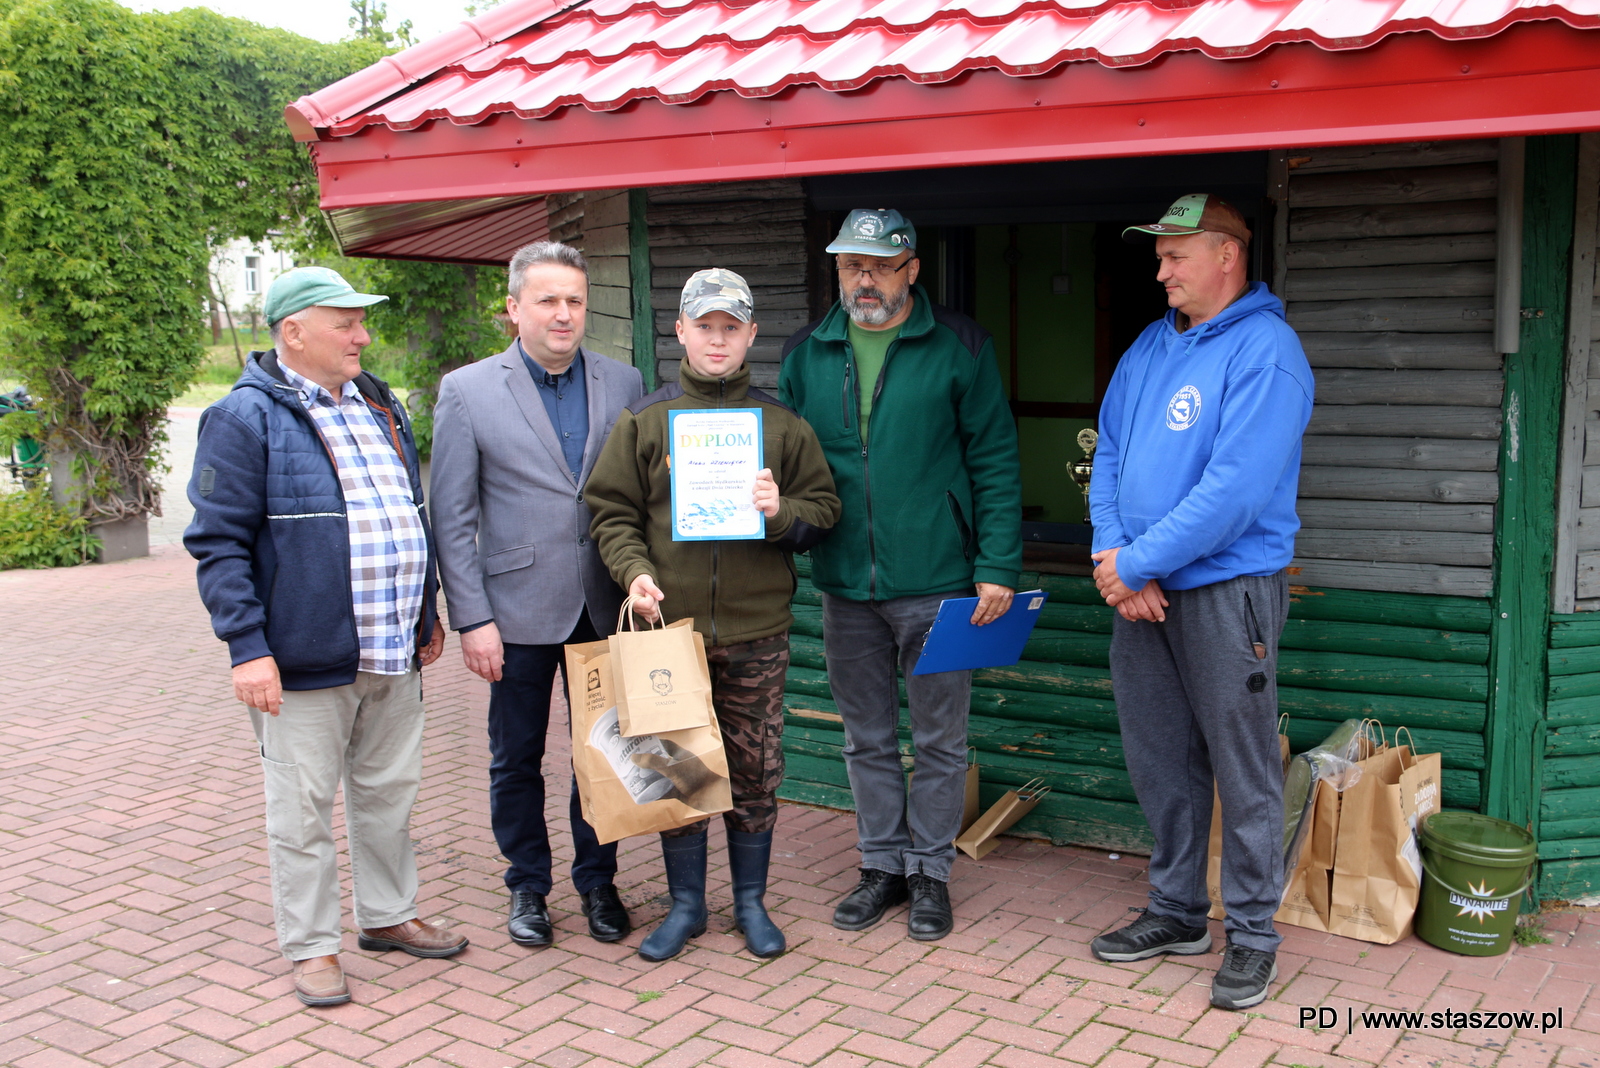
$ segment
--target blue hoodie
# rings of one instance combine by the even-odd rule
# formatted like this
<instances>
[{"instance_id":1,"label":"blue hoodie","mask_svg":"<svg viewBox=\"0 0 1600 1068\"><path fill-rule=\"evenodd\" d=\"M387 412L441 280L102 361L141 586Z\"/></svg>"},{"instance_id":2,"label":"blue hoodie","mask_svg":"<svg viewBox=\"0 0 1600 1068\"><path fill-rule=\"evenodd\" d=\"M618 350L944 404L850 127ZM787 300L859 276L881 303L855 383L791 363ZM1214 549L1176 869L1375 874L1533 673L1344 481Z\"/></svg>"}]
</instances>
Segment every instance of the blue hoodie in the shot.
<instances>
[{"instance_id":1,"label":"blue hoodie","mask_svg":"<svg viewBox=\"0 0 1600 1068\"><path fill-rule=\"evenodd\" d=\"M1285 321L1281 302L1257 281L1244 295L1208 322L1179 333L1174 310L1145 330L1121 360L1102 404L1090 496L1094 551L1121 547L1116 564L1120 579L1133 590L1154 579L1167 589L1189 589L1247 575L1269 575L1290 564L1299 523L1295 508L1303 434L1312 412L1314 380L1297 335Z\"/></svg>"}]
</instances>

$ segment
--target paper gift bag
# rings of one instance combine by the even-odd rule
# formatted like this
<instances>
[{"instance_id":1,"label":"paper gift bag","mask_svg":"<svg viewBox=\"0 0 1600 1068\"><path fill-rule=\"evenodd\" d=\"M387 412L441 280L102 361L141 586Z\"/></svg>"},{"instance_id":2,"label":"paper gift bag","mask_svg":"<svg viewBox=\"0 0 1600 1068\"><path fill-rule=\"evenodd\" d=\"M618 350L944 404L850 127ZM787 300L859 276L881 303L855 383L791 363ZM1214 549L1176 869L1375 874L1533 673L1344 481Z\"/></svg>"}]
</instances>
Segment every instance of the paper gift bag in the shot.
<instances>
[{"instance_id":1,"label":"paper gift bag","mask_svg":"<svg viewBox=\"0 0 1600 1068\"><path fill-rule=\"evenodd\" d=\"M1226 914L1222 903L1221 884L1221 874L1223 831L1220 798L1214 785L1213 807L1211 821L1206 886L1211 905L1208 915L1213 919L1222 919ZM1285 732L1288 716L1280 716L1278 737L1282 762L1286 772L1289 762L1289 740Z\"/></svg>"},{"instance_id":2,"label":"paper gift bag","mask_svg":"<svg viewBox=\"0 0 1600 1068\"><path fill-rule=\"evenodd\" d=\"M1316 931L1327 931L1330 912L1332 871L1340 808L1340 793L1330 782L1320 779L1314 782L1312 807L1304 818L1311 823L1296 866L1287 876L1283 899L1274 920Z\"/></svg>"},{"instance_id":3,"label":"paper gift bag","mask_svg":"<svg viewBox=\"0 0 1600 1068\"><path fill-rule=\"evenodd\" d=\"M1033 809L1051 788L1040 779L1034 779L1018 789L1008 791L954 841L954 845L973 859L980 859L998 846L998 837Z\"/></svg>"},{"instance_id":4,"label":"paper gift bag","mask_svg":"<svg viewBox=\"0 0 1600 1068\"><path fill-rule=\"evenodd\" d=\"M683 730L630 736L621 733L609 642L601 641L565 646L565 654L572 737L572 759L583 815L603 843L684 826L732 808L728 767L719 726L712 712L710 725Z\"/></svg>"},{"instance_id":5,"label":"paper gift bag","mask_svg":"<svg viewBox=\"0 0 1600 1068\"><path fill-rule=\"evenodd\" d=\"M1380 751L1361 763L1362 777L1342 794L1335 852L1328 932L1380 944L1393 944L1411 932L1421 884L1421 863L1415 836L1416 822L1439 808L1440 754L1414 755L1411 745L1397 745Z\"/></svg>"},{"instance_id":6,"label":"paper gift bag","mask_svg":"<svg viewBox=\"0 0 1600 1068\"><path fill-rule=\"evenodd\" d=\"M681 619L669 625L639 630L633 629L632 597L624 603L616 632L607 639L617 691L615 695L621 736L628 737L704 727L712 723L711 686L702 637L693 628L693 619Z\"/></svg>"}]
</instances>

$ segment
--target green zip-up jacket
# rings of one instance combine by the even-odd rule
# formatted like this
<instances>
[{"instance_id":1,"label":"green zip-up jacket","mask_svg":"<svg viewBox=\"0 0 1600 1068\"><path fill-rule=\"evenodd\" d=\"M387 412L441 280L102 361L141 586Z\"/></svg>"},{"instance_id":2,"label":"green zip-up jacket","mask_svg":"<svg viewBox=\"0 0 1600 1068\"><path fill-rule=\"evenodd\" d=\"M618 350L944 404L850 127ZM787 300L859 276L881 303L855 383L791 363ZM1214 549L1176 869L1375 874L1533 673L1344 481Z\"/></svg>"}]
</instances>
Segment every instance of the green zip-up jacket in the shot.
<instances>
[{"instance_id":1,"label":"green zip-up jacket","mask_svg":"<svg viewBox=\"0 0 1600 1068\"><path fill-rule=\"evenodd\" d=\"M665 596L660 609L668 622L690 616L711 647L733 645L784 633L794 622L789 606L797 584L791 553L808 550L827 537L838 518L840 506L823 452L811 427L774 397L750 385L747 366L722 380L698 375L685 363L680 366L680 378L625 408L617 419L583 490L593 516L590 532L611 575L626 590L638 575L651 575ZM712 541L673 541L667 413L676 410L720 407L762 409L763 457L781 494L778 514L766 520L766 540Z\"/></svg>"},{"instance_id":2,"label":"green zip-up jacket","mask_svg":"<svg viewBox=\"0 0 1600 1068\"><path fill-rule=\"evenodd\" d=\"M811 424L825 451L843 511L832 536L813 550L812 583L826 593L859 602L951 592L985 582L1016 588L1021 566L1021 492L1017 434L998 372L992 336L971 319L933 304L922 286L913 286L913 310L889 350L873 392L868 436L859 427L857 369L848 337L848 317L840 304L788 340L780 377L780 398Z\"/></svg>"}]
</instances>

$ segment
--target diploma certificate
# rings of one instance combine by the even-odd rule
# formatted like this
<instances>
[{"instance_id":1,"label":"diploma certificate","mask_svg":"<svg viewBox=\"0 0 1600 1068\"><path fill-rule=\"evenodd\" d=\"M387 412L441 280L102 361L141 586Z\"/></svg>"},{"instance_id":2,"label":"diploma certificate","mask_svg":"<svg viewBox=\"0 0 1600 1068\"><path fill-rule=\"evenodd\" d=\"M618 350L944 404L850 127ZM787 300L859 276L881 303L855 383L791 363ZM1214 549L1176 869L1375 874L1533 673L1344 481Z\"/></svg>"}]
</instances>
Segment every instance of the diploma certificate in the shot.
<instances>
[{"instance_id":1,"label":"diploma certificate","mask_svg":"<svg viewBox=\"0 0 1600 1068\"><path fill-rule=\"evenodd\" d=\"M764 467L761 409L672 410L669 414L669 461L674 541L764 539L766 518L752 503L755 476Z\"/></svg>"}]
</instances>

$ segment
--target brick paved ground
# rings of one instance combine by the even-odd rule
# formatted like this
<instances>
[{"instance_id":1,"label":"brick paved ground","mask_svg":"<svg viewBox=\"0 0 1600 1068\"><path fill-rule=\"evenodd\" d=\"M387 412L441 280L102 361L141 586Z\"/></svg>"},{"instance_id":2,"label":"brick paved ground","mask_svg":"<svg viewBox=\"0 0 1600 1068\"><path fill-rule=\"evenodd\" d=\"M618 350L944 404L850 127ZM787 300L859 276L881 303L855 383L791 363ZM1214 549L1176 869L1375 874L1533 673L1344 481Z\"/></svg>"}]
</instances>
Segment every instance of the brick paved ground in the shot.
<instances>
[{"instance_id":1,"label":"brick paved ground","mask_svg":"<svg viewBox=\"0 0 1600 1068\"><path fill-rule=\"evenodd\" d=\"M640 935L608 948L585 938L570 889L554 894L559 945L539 952L516 948L503 933L500 862L488 831L482 718L487 688L462 670L454 638L426 681L430 707L425 786L414 824L423 871L423 912L470 933L473 947L451 962L364 953L345 940L356 1003L322 1011L299 1006L272 941L257 762L244 713L230 701L222 649L210 636L182 549L165 545L146 561L0 576L0 993L0 1064L22 1068L65 1066L451 1065L474 1068L713 1064L726 1068L808 1065L1037 1068L1066 1063L1111 1068L1384 1065L1600 1068L1600 1010L1592 993L1600 974L1600 916L1567 912L1548 922L1556 943L1489 959L1458 958L1412 941L1385 948L1289 930L1272 999L1248 1015L1208 1009L1208 983L1218 955L1115 967L1092 961L1086 944L1143 899L1142 860L1010 839L982 863L956 866L957 932L937 945L905 940L902 912L873 931L849 936L828 925L832 901L854 881L851 819L788 805L781 816L771 902L793 948L770 963L750 958L730 931L725 866L714 856L712 931L680 960L652 966L633 954ZM1421 1008L1563 1011L1563 1028L1550 1033L1299 1029L1298 1006ZM663 914L661 866L654 845L635 841L624 852L620 887L641 926Z\"/></svg>"}]
</instances>

